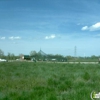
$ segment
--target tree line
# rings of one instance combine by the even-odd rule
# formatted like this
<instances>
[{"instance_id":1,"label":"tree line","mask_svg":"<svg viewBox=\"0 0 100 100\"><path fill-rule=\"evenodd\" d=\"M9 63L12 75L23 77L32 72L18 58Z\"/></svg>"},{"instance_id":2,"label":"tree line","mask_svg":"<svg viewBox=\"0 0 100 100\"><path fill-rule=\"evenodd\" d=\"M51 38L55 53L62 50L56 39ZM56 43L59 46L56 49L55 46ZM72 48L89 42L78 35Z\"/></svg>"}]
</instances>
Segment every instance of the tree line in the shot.
<instances>
[{"instance_id":1,"label":"tree line","mask_svg":"<svg viewBox=\"0 0 100 100\"><path fill-rule=\"evenodd\" d=\"M18 58L19 58L19 56L15 56L14 53L7 52L9 53L6 55L3 53L5 52L0 49L0 58L10 60L14 60Z\"/></svg>"},{"instance_id":2,"label":"tree line","mask_svg":"<svg viewBox=\"0 0 100 100\"><path fill-rule=\"evenodd\" d=\"M55 59L58 61L98 61L98 60L100 57L100 56L97 56L93 55L89 57L76 57L68 55L69 56L65 56L58 54L55 55L51 54L44 54L44 55L39 52L37 52L34 50L30 52L29 55L30 56L38 60L43 60L43 61ZM20 59L22 55L23 55L25 54L20 54L16 56L14 53L7 52L9 53L6 55L5 55L3 50L0 49L0 58L9 60L13 60Z\"/></svg>"},{"instance_id":3,"label":"tree line","mask_svg":"<svg viewBox=\"0 0 100 100\"><path fill-rule=\"evenodd\" d=\"M49 54L44 54L44 55L39 52L37 52L34 50L35 51L31 51L29 54L29 55L31 58L35 58L36 60L40 60L44 61L48 60L55 59L59 61L67 61L67 58L62 55L56 54L57 55ZM17 56L13 53L9 53L9 51L7 55L4 54L4 50L3 52L0 48L0 58L10 60L14 60L19 59L25 54L20 54Z\"/></svg>"}]
</instances>

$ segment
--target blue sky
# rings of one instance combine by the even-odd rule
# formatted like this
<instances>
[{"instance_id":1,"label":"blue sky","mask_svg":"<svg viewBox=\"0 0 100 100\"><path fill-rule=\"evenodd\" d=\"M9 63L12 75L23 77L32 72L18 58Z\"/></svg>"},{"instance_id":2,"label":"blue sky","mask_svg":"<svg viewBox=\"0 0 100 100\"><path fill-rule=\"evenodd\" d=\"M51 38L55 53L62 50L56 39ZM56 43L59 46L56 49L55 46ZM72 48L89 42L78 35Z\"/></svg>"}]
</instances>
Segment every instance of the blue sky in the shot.
<instances>
[{"instance_id":1,"label":"blue sky","mask_svg":"<svg viewBox=\"0 0 100 100\"><path fill-rule=\"evenodd\" d=\"M34 50L38 52L41 48L45 53L50 54L60 54L65 56L69 55L74 56L75 47L76 45L76 55L79 56L88 56L95 55L99 56L100 54L100 45L99 47L100 41L100 0L0 0L0 49L2 49L6 55L8 52L13 53L16 55L23 54L30 54L30 52Z\"/></svg>"}]
</instances>

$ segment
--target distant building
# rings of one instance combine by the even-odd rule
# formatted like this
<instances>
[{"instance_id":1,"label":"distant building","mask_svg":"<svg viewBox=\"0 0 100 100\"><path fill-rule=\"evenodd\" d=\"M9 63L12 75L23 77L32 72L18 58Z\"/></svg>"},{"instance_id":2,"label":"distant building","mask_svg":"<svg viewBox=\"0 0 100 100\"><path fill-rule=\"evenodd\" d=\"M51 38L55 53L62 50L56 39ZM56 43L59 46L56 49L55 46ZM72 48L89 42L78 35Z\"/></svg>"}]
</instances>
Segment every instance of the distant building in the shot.
<instances>
[{"instance_id":1,"label":"distant building","mask_svg":"<svg viewBox=\"0 0 100 100\"><path fill-rule=\"evenodd\" d=\"M20 59L25 60L31 60L31 57L28 55L24 55L20 57L22 58Z\"/></svg>"},{"instance_id":2,"label":"distant building","mask_svg":"<svg viewBox=\"0 0 100 100\"><path fill-rule=\"evenodd\" d=\"M20 58L22 60L28 60L36 62L37 61L46 61L59 62L66 62L68 60L66 58L61 55L56 55L48 54L44 53L40 48L40 51L39 52L34 54L30 56L31 55L21 55Z\"/></svg>"},{"instance_id":3,"label":"distant building","mask_svg":"<svg viewBox=\"0 0 100 100\"><path fill-rule=\"evenodd\" d=\"M40 51L38 53L43 56L47 56L46 52L45 54L40 48Z\"/></svg>"}]
</instances>

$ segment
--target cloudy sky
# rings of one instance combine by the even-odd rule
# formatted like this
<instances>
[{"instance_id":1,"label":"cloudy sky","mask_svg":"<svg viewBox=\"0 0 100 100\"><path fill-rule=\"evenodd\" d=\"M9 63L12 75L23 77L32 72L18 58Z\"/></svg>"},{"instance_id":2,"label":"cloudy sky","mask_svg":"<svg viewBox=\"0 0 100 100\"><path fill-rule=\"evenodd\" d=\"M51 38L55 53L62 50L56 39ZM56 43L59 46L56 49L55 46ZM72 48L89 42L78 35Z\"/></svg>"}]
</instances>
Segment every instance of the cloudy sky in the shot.
<instances>
[{"instance_id":1,"label":"cloudy sky","mask_svg":"<svg viewBox=\"0 0 100 100\"><path fill-rule=\"evenodd\" d=\"M34 50L38 52L41 48L45 53L50 54L60 54L65 56L68 55L74 56L75 48L76 45L76 55L79 56L83 56L100 55L100 0L0 0L0 49L2 49L6 55L8 52L13 53L16 55L23 54L29 54L31 50L32 51Z\"/></svg>"}]
</instances>

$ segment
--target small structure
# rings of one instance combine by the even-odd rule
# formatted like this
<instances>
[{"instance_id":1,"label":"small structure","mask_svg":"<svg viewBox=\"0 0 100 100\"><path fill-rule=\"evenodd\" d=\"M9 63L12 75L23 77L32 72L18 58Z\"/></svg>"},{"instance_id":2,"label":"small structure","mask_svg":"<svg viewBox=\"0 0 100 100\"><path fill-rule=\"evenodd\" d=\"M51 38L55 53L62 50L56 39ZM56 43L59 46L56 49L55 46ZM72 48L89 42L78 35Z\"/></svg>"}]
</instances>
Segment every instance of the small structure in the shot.
<instances>
[{"instance_id":1,"label":"small structure","mask_svg":"<svg viewBox=\"0 0 100 100\"><path fill-rule=\"evenodd\" d=\"M57 60L55 59L51 59L52 62L57 62Z\"/></svg>"},{"instance_id":2,"label":"small structure","mask_svg":"<svg viewBox=\"0 0 100 100\"><path fill-rule=\"evenodd\" d=\"M23 60L31 60L31 57L28 55L24 55L20 58Z\"/></svg>"}]
</instances>

